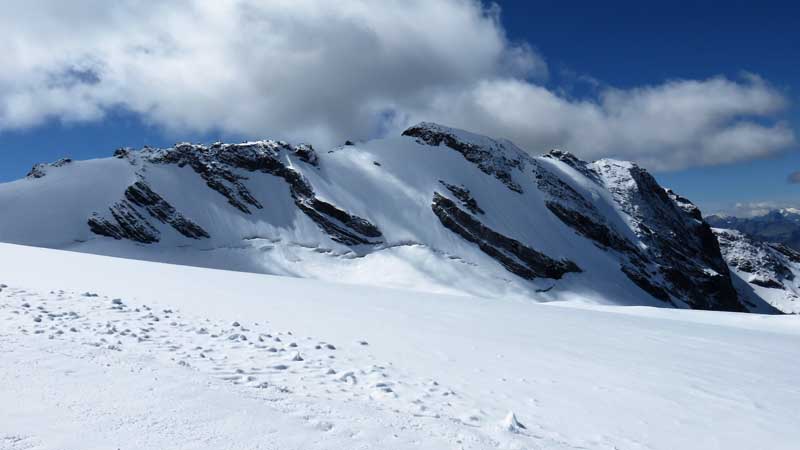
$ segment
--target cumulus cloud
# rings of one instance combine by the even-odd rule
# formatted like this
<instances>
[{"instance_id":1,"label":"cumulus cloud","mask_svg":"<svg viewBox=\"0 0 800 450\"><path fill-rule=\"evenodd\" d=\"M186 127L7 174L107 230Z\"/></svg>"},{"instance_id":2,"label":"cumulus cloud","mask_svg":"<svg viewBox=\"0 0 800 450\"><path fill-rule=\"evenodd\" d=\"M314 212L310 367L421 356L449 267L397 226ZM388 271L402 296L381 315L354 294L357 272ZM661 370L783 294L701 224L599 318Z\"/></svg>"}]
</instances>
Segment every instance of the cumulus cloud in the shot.
<instances>
[{"instance_id":1,"label":"cumulus cloud","mask_svg":"<svg viewBox=\"0 0 800 450\"><path fill-rule=\"evenodd\" d=\"M788 182L791 184L800 184L800 171L796 171L791 173L788 177Z\"/></svg>"},{"instance_id":2,"label":"cumulus cloud","mask_svg":"<svg viewBox=\"0 0 800 450\"><path fill-rule=\"evenodd\" d=\"M776 152L795 144L794 130L780 120L786 101L783 95L757 76L674 81L631 89L598 88L596 95L576 101L544 86L549 72L545 61L529 44L510 42L501 24L499 8L473 0L385 0L379 7L367 0L324 1L320 0L176 0L152 3L134 0L65 2L58 0L7 0L0 5L0 26L3 30L4 69L0 73L0 131L32 127L53 119L67 122L100 120L117 107L139 113L146 121L177 131L218 131L250 137L275 137L327 146L349 138L362 139L384 132L395 133L415 121L428 120L510 139L535 154L553 147L567 148L586 158L610 156L635 160L656 170L747 160Z\"/></svg>"},{"instance_id":3,"label":"cumulus cloud","mask_svg":"<svg viewBox=\"0 0 800 450\"><path fill-rule=\"evenodd\" d=\"M753 119L769 117L782 111L786 103L784 97L760 79L752 78L736 81L718 77L713 79L672 81L660 85L628 90L604 88L595 99L569 100L541 86L515 79L480 81L473 89L439 93L433 102L422 105L410 115L415 118L434 117L448 117L451 123L479 132L506 137L532 151L541 151L555 147L566 148L588 159L609 156L637 161L650 168L664 170L745 160L764 156L786 148L796 143L793 130L783 122L762 124Z\"/></svg>"},{"instance_id":4,"label":"cumulus cloud","mask_svg":"<svg viewBox=\"0 0 800 450\"><path fill-rule=\"evenodd\" d=\"M735 203L726 208L724 208L715 214L726 216L731 216L745 218L757 217L765 215L773 211L780 210L800 211L800 201L755 201L753 202L741 202Z\"/></svg>"}]
</instances>

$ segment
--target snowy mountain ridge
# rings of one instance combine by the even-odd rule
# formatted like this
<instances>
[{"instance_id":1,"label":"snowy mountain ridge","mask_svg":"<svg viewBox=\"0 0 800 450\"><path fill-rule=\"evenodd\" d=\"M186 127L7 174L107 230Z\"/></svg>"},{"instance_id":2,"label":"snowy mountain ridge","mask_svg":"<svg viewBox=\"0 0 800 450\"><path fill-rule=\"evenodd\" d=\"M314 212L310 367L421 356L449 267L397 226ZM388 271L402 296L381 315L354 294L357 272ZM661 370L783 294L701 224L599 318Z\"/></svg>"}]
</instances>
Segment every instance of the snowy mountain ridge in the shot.
<instances>
[{"instance_id":1,"label":"snowy mountain ridge","mask_svg":"<svg viewBox=\"0 0 800 450\"><path fill-rule=\"evenodd\" d=\"M712 215L705 218L711 225L718 228L733 229L740 231L752 238L760 241L781 243L800 252L800 210L793 208L780 208L759 216L744 218L730 216Z\"/></svg>"},{"instance_id":2,"label":"snowy mountain ridge","mask_svg":"<svg viewBox=\"0 0 800 450\"><path fill-rule=\"evenodd\" d=\"M763 242L749 238L744 233L734 230L714 229L723 252L732 272L736 273L740 279L747 282L736 285L740 298L747 302L752 298L763 299L783 312L796 314L800 313L800 252L782 244Z\"/></svg>"},{"instance_id":3,"label":"snowy mountain ridge","mask_svg":"<svg viewBox=\"0 0 800 450\"><path fill-rule=\"evenodd\" d=\"M83 161L62 160L51 165L37 165L26 179L0 185L0 207L13 213L0 218L0 241L124 257L219 268L486 297L523 297L544 301L563 300L735 311L776 312L775 305L756 295L743 299L735 287L739 275L729 270L714 233L692 202L660 186L647 171L629 162L604 160L588 163L558 149L536 158L511 143L431 123L422 123L403 131L402 136L342 146L319 154L313 147L269 140L207 146L184 143L165 149L117 150L111 158Z\"/></svg>"}]
</instances>

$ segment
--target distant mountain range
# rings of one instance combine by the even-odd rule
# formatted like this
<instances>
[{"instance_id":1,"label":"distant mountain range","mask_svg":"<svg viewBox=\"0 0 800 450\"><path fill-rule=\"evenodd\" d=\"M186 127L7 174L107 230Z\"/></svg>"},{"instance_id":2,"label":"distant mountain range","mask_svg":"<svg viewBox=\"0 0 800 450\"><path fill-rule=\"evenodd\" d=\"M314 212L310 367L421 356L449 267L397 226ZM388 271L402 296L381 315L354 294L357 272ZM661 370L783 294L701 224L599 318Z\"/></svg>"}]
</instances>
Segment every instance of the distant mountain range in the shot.
<instances>
[{"instance_id":1,"label":"distant mountain range","mask_svg":"<svg viewBox=\"0 0 800 450\"><path fill-rule=\"evenodd\" d=\"M796 254L733 234L719 238L692 202L663 187L644 169L633 163L606 159L588 163L560 150L533 157L510 142L430 123L420 123L391 138L344 145L320 152L309 146L269 140L232 144L179 144L170 148L118 149L112 157L87 161L62 160L34 167L26 179L0 185L0 241L188 265L495 298L516 298L768 313L797 312L795 304L800 265ZM762 260L774 263L768 272L756 270Z\"/></svg>"},{"instance_id":2,"label":"distant mountain range","mask_svg":"<svg viewBox=\"0 0 800 450\"><path fill-rule=\"evenodd\" d=\"M772 211L764 215L750 218L741 218L729 216L710 215L705 218L710 225L716 228L720 228L737 230L749 236L750 238L766 242L781 243L796 250L800 251L800 209L785 208Z\"/></svg>"}]
</instances>

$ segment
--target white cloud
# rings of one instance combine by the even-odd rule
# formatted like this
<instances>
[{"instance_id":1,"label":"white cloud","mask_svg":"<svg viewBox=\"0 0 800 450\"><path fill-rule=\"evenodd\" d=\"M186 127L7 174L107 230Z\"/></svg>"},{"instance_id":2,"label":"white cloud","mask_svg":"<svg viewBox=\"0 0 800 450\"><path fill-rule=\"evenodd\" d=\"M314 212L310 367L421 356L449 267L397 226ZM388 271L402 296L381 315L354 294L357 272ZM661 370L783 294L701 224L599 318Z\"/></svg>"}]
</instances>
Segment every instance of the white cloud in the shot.
<instances>
[{"instance_id":1,"label":"white cloud","mask_svg":"<svg viewBox=\"0 0 800 450\"><path fill-rule=\"evenodd\" d=\"M609 156L636 160L657 170L751 159L778 151L796 143L793 131L779 120L785 97L753 74L736 81L720 77L700 81L684 80L627 90L600 88L595 98L573 100L537 84L547 77L547 63L527 44L515 45L506 38L496 5L486 8L475 0L385 0L378 6L367 0L318 1L310 0L177 0L153 3L134 0L66 2L59 0L7 0L0 5L0 26L3 30L4 69L0 73L0 130L32 127L52 119L67 121L99 121L110 109L123 108L139 113L145 120L175 131L218 131L255 137L273 137L309 141L325 146L348 139L372 137L380 129L395 132L414 121L429 120L509 139L537 154L552 147L568 148L586 158Z\"/></svg>"},{"instance_id":2,"label":"white cloud","mask_svg":"<svg viewBox=\"0 0 800 450\"><path fill-rule=\"evenodd\" d=\"M800 209L800 201L756 201L752 202L738 202L721 209L717 214L725 216L730 216L746 218L762 216L774 211L782 209L788 209L795 210Z\"/></svg>"},{"instance_id":3,"label":"white cloud","mask_svg":"<svg viewBox=\"0 0 800 450\"><path fill-rule=\"evenodd\" d=\"M702 81L686 80L669 82L656 86L627 90L604 88L594 100L570 100L543 87L515 79L481 81L470 90L443 92L431 103L421 105L411 113L412 121L418 118L448 117L451 123L479 132L506 137L535 153L556 147L565 148L589 159L609 156L635 160L650 168L663 170L731 162L756 158L782 150L795 143L794 131L781 121L763 125L753 118L768 118L782 111L786 102L783 96L760 79L750 78L738 82L718 77Z\"/></svg>"}]
</instances>

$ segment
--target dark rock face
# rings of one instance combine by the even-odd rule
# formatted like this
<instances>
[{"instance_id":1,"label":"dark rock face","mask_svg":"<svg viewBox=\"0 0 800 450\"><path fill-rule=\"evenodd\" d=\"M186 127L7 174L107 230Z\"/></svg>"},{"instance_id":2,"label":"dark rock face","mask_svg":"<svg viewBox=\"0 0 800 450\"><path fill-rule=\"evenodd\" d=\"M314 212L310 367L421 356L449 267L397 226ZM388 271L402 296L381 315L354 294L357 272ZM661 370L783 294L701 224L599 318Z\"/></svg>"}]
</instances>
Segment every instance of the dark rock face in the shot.
<instances>
[{"instance_id":1,"label":"dark rock face","mask_svg":"<svg viewBox=\"0 0 800 450\"><path fill-rule=\"evenodd\" d=\"M675 305L668 291L664 288L652 282L645 271L638 270L631 265L622 265L621 270L630 280L640 288L651 295L655 298L670 304Z\"/></svg>"},{"instance_id":2,"label":"dark rock face","mask_svg":"<svg viewBox=\"0 0 800 450\"><path fill-rule=\"evenodd\" d=\"M448 189L462 204L467 209L474 214L485 214L485 212L479 207L477 202L471 195L469 190L462 186L458 186L447 183L441 180L438 182Z\"/></svg>"},{"instance_id":3,"label":"dark rock face","mask_svg":"<svg viewBox=\"0 0 800 450\"><path fill-rule=\"evenodd\" d=\"M28 178L32 179L36 179L44 177L47 173L47 169L51 167L60 167L64 166L73 162L72 158L62 158L58 160L48 164L43 163L34 165L26 176Z\"/></svg>"},{"instance_id":4,"label":"dark rock face","mask_svg":"<svg viewBox=\"0 0 800 450\"><path fill-rule=\"evenodd\" d=\"M176 209L157 194L151 190L149 186L142 181L138 181L125 191L125 197L131 203L144 209L153 217L164 223L168 224L181 234L191 239L210 238L209 234L198 225L191 221L175 210Z\"/></svg>"},{"instance_id":5,"label":"dark rock face","mask_svg":"<svg viewBox=\"0 0 800 450\"><path fill-rule=\"evenodd\" d=\"M567 260L558 261L551 258L526 246L520 242L496 232L485 226L469 214L462 210L451 200L435 192L432 203L432 210L444 226L465 239L478 245L482 251L496 260L509 271L523 278L530 280L537 278L561 279L565 273L578 272L582 270L574 263Z\"/></svg>"},{"instance_id":6,"label":"dark rock face","mask_svg":"<svg viewBox=\"0 0 800 450\"><path fill-rule=\"evenodd\" d=\"M591 165L624 212L631 217L635 233L648 249L642 253L651 264L653 271L648 279L655 280L662 279L667 282L661 286L674 297L697 309L710 309L732 311L746 311L733 286L730 273L720 251L719 245L709 225L703 221L699 210L687 200L662 188L650 174L636 165L611 161L599 161Z\"/></svg>"},{"instance_id":7,"label":"dark rock face","mask_svg":"<svg viewBox=\"0 0 800 450\"><path fill-rule=\"evenodd\" d=\"M317 198L310 183L286 163L288 155L294 155L301 161L315 167L318 163L318 157L311 146L304 145L294 146L278 141L262 141L253 143L235 144L215 144L209 147L198 145L180 144L168 150L143 149L140 155L148 161L157 164L173 164L181 167L188 166L204 180L207 186L225 197L231 205L246 214L251 214L253 208L262 210L263 206L249 190L245 184L247 177L240 174L240 171L265 173L283 179L289 186L292 198L296 206L312 220L335 241L347 245L374 245L382 242L382 234L378 228L367 220L351 214Z\"/></svg>"},{"instance_id":8,"label":"dark rock face","mask_svg":"<svg viewBox=\"0 0 800 450\"><path fill-rule=\"evenodd\" d=\"M133 205L128 202L123 200L109 208L113 221L102 217L95 213L88 219L88 224L91 231L96 234L113 238L118 240L125 239L145 244L155 243L159 241L160 232L151 225L136 209Z\"/></svg>"},{"instance_id":9,"label":"dark rock face","mask_svg":"<svg viewBox=\"0 0 800 450\"><path fill-rule=\"evenodd\" d=\"M615 201L630 218L636 238L645 245L641 246L617 232L592 203L559 177L550 172L543 164L535 165L534 172L538 187L551 198L544 203L552 213L577 233L591 240L599 247L618 253L621 257L620 270L635 284L659 300L675 305L678 300L696 309L746 310L734 287L717 242L708 224L702 221L702 216L698 208L686 199L660 187L653 177L644 170L632 164L605 161L589 164L566 152L553 151L544 157L561 161L612 193Z\"/></svg>"},{"instance_id":10,"label":"dark rock face","mask_svg":"<svg viewBox=\"0 0 800 450\"><path fill-rule=\"evenodd\" d=\"M186 218L142 181L138 181L126 189L123 200L116 203L108 209L113 219L105 219L95 212L88 220L88 224L92 233L117 239L126 239L145 244L160 242L160 232L145 217L140 211L145 211L152 217L163 223L167 224L186 237L194 239L209 238L209 234L203 229L192 221Z\"/></svg>"},{"instance_id":11,"label":"dark rock face","mask_svg":"<svg viewBox=\"0 0 800 450\"><path fill-rule=\"evenodd\" d=\"M546 207L563 222L572 228L578 233L590 239L602 248L610 248L621 252L634 254L638 252L635 246L611 228L592 202L588 201L572 187L541 164L534 164L534 176L539 189L550 196L550 200L545 202ZM586 167L586 163L579 160L570 153L561 151L552 151L546 156L567 162L570 166L582 173L592 173L591 179L600 182L599 176Z\"/></svg>"},{"instance_id":12,"label":"dark rock face","mask_svg":"<svg viewBox=\"0 0 800 450\"><path fill-rule=\"evenodd\" d=\"M474 164L484 173L494 176L511 190L518 193L523 193L521 186L515 182L512 175L513 171L524 168L523 153L517 149L510 151L505 147L514 145L509 143L505 144L488 138L483 138L483 144L468 142L457 135L453 130L430 123L421 123L404 131L402 135L416 138L417 142L424 145L435 146L444 145L460 153L466 159Z\"/></svg>"},{"instance_id":13,"label":"dark rock face","mask_svg":"<svg viewBox=\"0 0 800 450\"><path fill-rule=\"evenodd\" d=\"M609 248L626 253L638 254L638 250L627 240L623 238L595 217L594 219L562 204L555 201L546 201L546 207L563 222L571 227L580 234L590 239L604 248Z\"/></svg>"},{"instance_id":14,"label":"dark rock face","mask_svg":"<svg viewBox=\"0 0 800 450\"><path fill-rule=\"evenodd\" d=\"M675 305L666 288L651 281L655 272L653 266L633 243L615 231L606 221L594 204L586 199L572 187L541 164L537 164L534 171L538 188L551 197L545 203L548 210L577 233L589 239L599 248L617 252L621 257L620 269L634 284L660 301ZM590 168L587 164L568 152L554 150L544 157L560 160L600 185L602 181L599 175Z\"/></svg>"},{"instance_id":15,"label":"dark rock face","mask_svg":"<svg viewBox=\"0 0 800 450\"><path fill-rule=\"evenodd\" d=\"M670 189L665 189L665 191L669 197L669 198L673 200L676 205L694 219L698 221L703 221L702 212L692 202L676 193Z\"/></svg>"},{"instance_id":16,"label":"dark rock face","mask_svg":"<svg viewBox=\"0 0 800 450\"><path fill-rule=\"evenodd\" d=\"M118 159L125 159L129 157L133 151L132 149L126 147L122 147L114 151L113 156L114 157Z\"/></svg>"},{"instance_id":17,"label":"dark rock face","mask_svg":"<svg viewBox=\"0 0 800 450\"><path fill-rule=\"evenodd\" d=\"M335 241L347 245L373 245L381 242L382 232L374 225L366 220L343 211L330 204L313 197L304 200L296 198L295 202L298 207Z\"/></svg>"},{"instance_id":18,"label":"dark rock face","mask_svg":"<svg viewBox=\"0 0 800 450\"><path fill-rule=\"evenodd\" d=\"M774 280L768 279L765 280L756 278L750 281L750 283L755 284L762 287L776 289L782 289L784 285Z\"/></svg>"},{"instance_id":19,"label":"dark rock face","mask_svg":"<svg viewBox=\"0 0 800 450\"><path fill-rule=\"evenodd\" d=\"M143 149L143 154L150 162L161 164L174 164L180 167L189 166L206 182L207 186L224 196L230 204L245 213L250 214L251 207L259 209L264 208L252 195L242 182L246 178L235 173L229 165L241 164L251 171L258 169L257 163L264 164L269 161L275 167L282 166L276 158L260 158L256 150L244 146L232 155L227 155L221 144L208 147L187 144L180 144L171 149L161 150ZM277 156L277 150L273 156Z\"/></svg>"},{"instance_id":20,"label":"dark rock face","mask_svg":"<svg viewBox=\"0 0 800 450\"><path fill-rule=\"evenodd\" d=\"M294 152L298 157L302 161L313 166L319 166L318 157L316 153L311 145L301 144L294 147Z\"/></svg>"},{"instance_id":21,"label":"dark rock face","mask_svg":"<svg viewBox=\"0 0 800 450\"><path fill-rule=\"evenodd\" d=\"M788 260L796 264L800 264L800 252L782 244L774 243L767 244L774 250L781 254Z\"/></svg>"}]
</instances>

